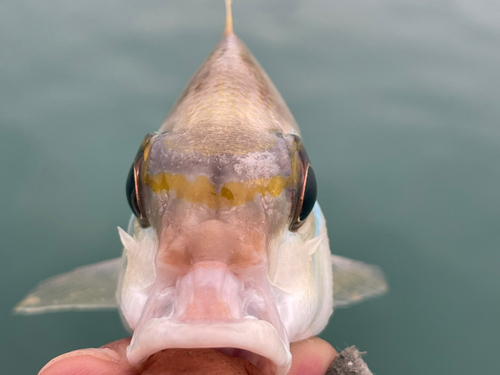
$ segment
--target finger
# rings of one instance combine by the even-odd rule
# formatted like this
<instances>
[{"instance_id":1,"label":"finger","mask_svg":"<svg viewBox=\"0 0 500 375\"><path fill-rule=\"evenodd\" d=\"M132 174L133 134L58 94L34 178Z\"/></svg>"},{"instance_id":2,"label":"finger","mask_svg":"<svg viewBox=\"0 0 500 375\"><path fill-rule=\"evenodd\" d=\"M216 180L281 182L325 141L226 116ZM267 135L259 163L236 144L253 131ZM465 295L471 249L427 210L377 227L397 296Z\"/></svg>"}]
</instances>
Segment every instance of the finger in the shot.
<instances>
[{"instance_id":1,"label":"finger","mask_svg":"<svg viewBox=\"0 0 500 375\"><path fill-rule=\"evenodd\" d=\"M288 375L301 375L305 374L312 375L324 375L337 354L334 348L327 342L317 337L314 337L296 342L291 344L292 362L292 366Z\"/></svg>"},{"instance_id":2,"label":"finger","mask_svg":"<svg viewBox=\"0 0 500 375\"><path fill-rule=\"evenodd\" d=\"M57 357L52 360L44 366L38 375L136 375L135 368L128 364L125 358L125 349L128 345L130 339L123 339L109 344L102 348L96 349L83 349L70 352Z\"/></svg>"},{"instance_id":3,"label":"finger","mask_svg":"<svg viewBox=\"0 0 500 375\"><path fill-rule=\"evenodd\" d=\"M259 372L254 366L243 360L227 356L218 351L211 349L184 350L178 349L165 350L150 357L139 369L129 364L126 358L126 349L131 339L122 339L106 345L99 349L83 349L64 354L52 360L40 371L39 375L136 375L140 374L147 375L169 375L202 373L207 375L212 374L230 375L235 374L258 374ZM312 338L291 344L291 350L293 357L292 367L288 375L323 375L335 357L336 352L330 344L318 338Z\"/></svg>"},{"instance_id":4,"label":"finger","mask_svg":"<svg viewBox=\"0 0 500 375\"><path fill-rule=\"evenodd\" d=\"M129 366L126 358L126 349L130 343L130 339L122 339L103 346L104 348L113 350L121 359L122 369L126 369L135 374L135 370L138 374L145 375L185 375L192 374L215 375L257 375L261 374L257 368L248 362L242 359L229 356L215 349L167 349L154 354L150 357L138 367Z\"/></svg>"},{"instance_id":5,"label":"finger","mask_svg":"<svg viewBox=\"0 0 500 375\"><path fill-rule=\"evenodd\" d=\"M128 363L126 355L126 350L127 348L130 344L131 338L126 338L118 340L115 341L102 346L100 349L106 349L115 352L119 359L121 363L128 364Z\"/></svg>"},{"instance_id":6,"label":"finger","mask_svg":"<svg viewBox=\"0 0 500 375\"><path fill-rule=\"evenodd\" d=\"M185 375L189 374L218 375L257 375L261 374L257 368L245 360L228 356L214 349L171 349L162 351L153 355L138 367L130 365L126 358L126 349L131 339L122 339L106 345L99 349L85 349L67 353L52 360L40 371L39 375L140 375Z\"/></svg>"}]
</instances>

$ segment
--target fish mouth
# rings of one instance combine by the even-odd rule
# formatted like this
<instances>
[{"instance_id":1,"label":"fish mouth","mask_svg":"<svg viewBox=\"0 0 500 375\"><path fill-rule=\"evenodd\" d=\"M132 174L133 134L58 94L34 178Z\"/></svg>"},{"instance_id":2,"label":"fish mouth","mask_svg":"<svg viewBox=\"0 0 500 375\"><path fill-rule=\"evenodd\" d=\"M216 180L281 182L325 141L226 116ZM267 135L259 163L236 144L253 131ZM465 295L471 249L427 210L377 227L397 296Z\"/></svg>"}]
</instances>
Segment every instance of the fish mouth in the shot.
<instances>
[{"instance_id":1,"label":"fish mouth","mask_svg":"<svg viewBox=\"0 0 500 375\"><path fill-rule=\"evenodd\" d=\"M224 322L206 323L183 323L173 322L166 318L158 318L149 320L139 332L134 334L132 341L127 350L127 357L130 363L135 364L141 362L153 354L162 350L172 348L184 348L188 349L201 348L218 348L225 354L246 360L255 366L265 375L275 374L283 375L288 372L291 362L291 354L288 347L271 324L265 321L250 317L238 322L228 323Z\"/></svg>"},{"instance_id":2,"label":"fish mouth","mask_svg":"<svg viewBox=\"0 0 500 375\"><path fill-rule=\"evenodd\" d=\"M173 275L173 269L168 272L158 272L158 276L149 290L149 296L136 323L133 327L134 332L131 343L127 350L127 357L130 363L138 364L157 352L167 349L216 349L227 355L243 359L254 365L265 375L286 374L291 364L291 356L288 336L280 318L267 277L262 267L248 268L242 273L234 272L221 262L199 262L191 267L187 273L173 277L164 277L160 275Z\"/></svg>"}]
</instances>

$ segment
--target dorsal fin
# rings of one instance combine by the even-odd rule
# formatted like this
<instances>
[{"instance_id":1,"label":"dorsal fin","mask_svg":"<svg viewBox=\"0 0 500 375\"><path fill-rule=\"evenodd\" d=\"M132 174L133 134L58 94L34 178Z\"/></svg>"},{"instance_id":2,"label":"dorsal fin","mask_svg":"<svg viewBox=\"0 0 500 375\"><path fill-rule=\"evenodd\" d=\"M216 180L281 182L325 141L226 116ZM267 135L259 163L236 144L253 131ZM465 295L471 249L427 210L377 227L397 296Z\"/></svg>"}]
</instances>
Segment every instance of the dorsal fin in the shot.
<instances>
[{"instance_id":1,"label":"dorsal fin","mask_svg":"<svg viewBox=\"0 0 500 375\"><path fill-rule=\"evenodd\" d=\"M227 36L233 34L233 26L232 11L231 6L232 0L225 0L226 8L226 22L225 35Z\"/></svg>"}]
</instances>

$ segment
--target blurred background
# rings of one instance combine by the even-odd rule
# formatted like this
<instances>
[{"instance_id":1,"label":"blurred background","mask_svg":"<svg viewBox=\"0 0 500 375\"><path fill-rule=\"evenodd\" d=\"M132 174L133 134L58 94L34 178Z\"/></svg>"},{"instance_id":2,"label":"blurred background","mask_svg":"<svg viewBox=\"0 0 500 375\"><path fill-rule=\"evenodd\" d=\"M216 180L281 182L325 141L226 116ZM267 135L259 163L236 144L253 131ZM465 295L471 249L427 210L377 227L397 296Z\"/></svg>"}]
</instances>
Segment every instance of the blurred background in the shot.
<instances>
[{"instance_id":1,"label":"blurred background","mask_svg":"<svg viewBox=\"0 0 500 375\"><path fill-rule=\"evenodd\" d=\"M319 181L319 199L327 219L333 252L381 266L390 280L391 292L382 298L336 312L322 336L340 350L353 343L368 353L365 358L375 374L459 374L498 373L500 322L500 4L497 0L272 0L235 1L233 7L235 30L273 79L298 121ZM5 374L35 374L50 358L73 349L99 346L127 335L116 312L66 313L28 317L11 315L11 309L38 281L76 267L119 256L122 250L115 226L125 227L130 213L124 194L125 177L144 134L157 129L186 82L220 38L224 22L223 0L148 0L26 1L3 0L0 4L0 194L2 198L0 270L0 360Z\"/></svg>"}]
</instances>

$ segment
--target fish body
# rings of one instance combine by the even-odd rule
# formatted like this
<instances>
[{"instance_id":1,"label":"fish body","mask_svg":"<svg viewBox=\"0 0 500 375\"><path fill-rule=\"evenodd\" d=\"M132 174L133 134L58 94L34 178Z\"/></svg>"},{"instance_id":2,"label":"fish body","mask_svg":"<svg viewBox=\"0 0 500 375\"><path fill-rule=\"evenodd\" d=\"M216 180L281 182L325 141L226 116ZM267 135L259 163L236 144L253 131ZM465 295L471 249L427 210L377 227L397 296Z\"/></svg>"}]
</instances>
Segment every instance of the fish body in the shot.
<instances>
[{"instance_id":1,"label":"fish body","mask_svg":"<svg viewBox=\"0 0 500 375\"><path fill-rule=\"evenodd\" d=\"M158 351L169 348L218 348L228 354L246 359L266 374L286 374L291 366L290 342L316 335L326 326L335 304L346 305L384 292L387 287L383 274L375 267L331 255L324 217L316 200L316 180L296 122L278 91L251 53L228 26L221 41L193 76L158 131L145 137L134 160L127 181L127 198L134 213L127 231L118 228L124 248L122 259L82 268L46 281L17 306L18 313L35 313L73 309L91 309L117 306L125 326L134 334L126 355L130 363L139 363ZM334 290L332 273L339 277L340 289Z\"/></svg>"}]
</instances>

